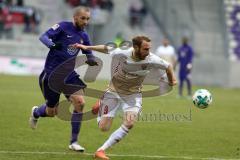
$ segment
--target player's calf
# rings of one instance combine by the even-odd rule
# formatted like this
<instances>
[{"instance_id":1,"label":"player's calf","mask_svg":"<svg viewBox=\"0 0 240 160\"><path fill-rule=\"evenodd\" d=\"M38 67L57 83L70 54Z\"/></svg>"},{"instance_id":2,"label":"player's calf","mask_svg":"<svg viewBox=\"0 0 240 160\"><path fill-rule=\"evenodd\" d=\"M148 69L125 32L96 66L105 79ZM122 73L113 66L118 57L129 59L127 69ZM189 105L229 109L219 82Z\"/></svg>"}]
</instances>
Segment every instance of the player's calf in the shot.
<instances>
[{"instance_id":1,"label":"player's calf","mask_svg":"<svg viewBox=\"0 0 240 160\"><path fill-rule=\"evenodd\" d=\"M55 117L53 116L57 115L57 107L52 107L54 108L48 107L46 109L46 115L49 117Z\"/></svg>"},{"instance_id":2,"label":"player's calf","mask_svg":"<svg viewBox=\"0 0 240 160\"><path fill-rule=\"evenodd\" d=\"M123 125L130 130L131 129L133 128L135 121L129 121L127 122L123 122Z\"/></svg>"}]
</instances>

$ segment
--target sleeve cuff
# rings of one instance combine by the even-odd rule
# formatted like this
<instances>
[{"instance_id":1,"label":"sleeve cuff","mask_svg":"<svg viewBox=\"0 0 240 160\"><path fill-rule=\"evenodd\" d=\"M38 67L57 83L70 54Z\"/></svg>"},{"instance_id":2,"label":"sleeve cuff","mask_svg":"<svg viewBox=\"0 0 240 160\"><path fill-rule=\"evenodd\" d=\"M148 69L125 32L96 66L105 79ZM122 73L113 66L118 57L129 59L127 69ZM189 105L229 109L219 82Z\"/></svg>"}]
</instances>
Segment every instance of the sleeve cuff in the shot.
<instances>
[{"instance_id":1,"label":"sleeve cuff","mask_svg":"<svg viewBox=\"0 0 240 160\"><path fill-rule=\"evenodd\" d=\"M89 61L95 61L95 56L92 54L86 54L88 62Z\"/></svg>"}]
</instances>

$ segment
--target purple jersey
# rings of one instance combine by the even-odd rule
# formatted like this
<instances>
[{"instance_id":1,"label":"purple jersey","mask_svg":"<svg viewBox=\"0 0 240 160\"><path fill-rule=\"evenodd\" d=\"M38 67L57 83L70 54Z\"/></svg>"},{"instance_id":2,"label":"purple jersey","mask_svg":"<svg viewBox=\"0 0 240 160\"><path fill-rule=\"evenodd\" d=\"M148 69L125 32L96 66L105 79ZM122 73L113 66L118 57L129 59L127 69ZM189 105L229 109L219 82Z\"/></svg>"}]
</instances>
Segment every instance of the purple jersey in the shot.
<instances>
[{"instance_id":1,"label":"purple jersey","mask_svg":"<svg viewBox=\"0 0 240 160\"><path fill-rule=\"evenodd\" d=\"M45 44L50 50L46 59L46 60L44 68L45 72L50 73L58 66L62 64L66 61L77 56L80 49L75 48L68 46L76 43L80 43L86 45L90 45L90 41L87 33L83 30L74 26L72 22L61 22L53 26L43 34L40 38L41 42ZM87 50L82 50L82 53L86 55L88 59L94 58L91 51ZM56 44L61 44L61 48L59 49L52 49L50 48ZM75 64L76 63L74 63L67 67L72 67L72 70L74 70Z\"/></svg>"},{"instance_id":2,"label":"purple jersey","mask_svg":"<svg viewBox=\"0 0 240 160\"><path fill-rule=\"evenodd\" d=\"M178 50L178 61L180 65L180 71L184 72L186 71L187 73L187 64L191 64L192 63L193 53L194 55L192 48L187 44L185 44L181 46Z\"/></svg>"}]
</instances>

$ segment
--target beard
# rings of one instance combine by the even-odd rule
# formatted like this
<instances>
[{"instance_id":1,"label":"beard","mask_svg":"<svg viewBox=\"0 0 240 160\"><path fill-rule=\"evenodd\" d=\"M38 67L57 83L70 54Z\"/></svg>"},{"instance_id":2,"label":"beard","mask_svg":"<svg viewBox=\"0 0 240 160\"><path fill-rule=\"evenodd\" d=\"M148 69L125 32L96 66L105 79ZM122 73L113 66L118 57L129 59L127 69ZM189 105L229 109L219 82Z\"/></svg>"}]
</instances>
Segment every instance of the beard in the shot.
<instances>
[{"instance_id":1,"label":"beard","mask_svg":"<svg viewBox=\"0 0 240 160\"><path fill-rule=\"evenodd\" d=\"M145 58L142 57L140 51L135 51L134 55L135 55L136 58L140 60L144 60Z\"/></svg>"},{"instance_id":2,"label":"beard","mask_svg":"<svg viewBox=\"0 0 240 160\"><path fill-rule=\"evenodd\" d=\"M138 59L143 60L145 60L146 57L145 56L141 56L141 53L139 51L137 54Z\"/></svg>"},{"instance_id":3,"label":"beard","mask_svg":"<svg viewBox=\"0 0 240 160\"><path fill-rule=\"evenodd\" d=\"M82 29L86 26L84 25L79 24L81 23L76 22L75 21L75 25L78 29Z\"/></svg>"}]
</instances>

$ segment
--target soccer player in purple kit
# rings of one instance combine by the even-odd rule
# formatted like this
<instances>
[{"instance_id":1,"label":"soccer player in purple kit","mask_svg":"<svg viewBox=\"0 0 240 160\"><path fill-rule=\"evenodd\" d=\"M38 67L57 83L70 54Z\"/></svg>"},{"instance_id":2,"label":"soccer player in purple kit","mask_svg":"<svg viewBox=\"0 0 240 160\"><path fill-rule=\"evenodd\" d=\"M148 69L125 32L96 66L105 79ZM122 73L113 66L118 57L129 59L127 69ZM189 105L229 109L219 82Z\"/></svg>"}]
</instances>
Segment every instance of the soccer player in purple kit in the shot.
<instances>
[{"instance_id":1,"label":"soccer player in purple kit","mask_svg":"<svg viewBox=\"0 0 240 160\"><path fill-rule=\"evenodd\" d=\"M46 103L40 106L34 106L32 109L31 115L29 120L30 126L33 130L37 127L37 123L40 117L54 117L57 113L57 107L59 102L60 94L54 90L49 86L49 78L56 68L61 65L68 60L72 58L76 58L80 49L72 48L71 44L77 43L81 43L85 45L90 45L90 41L88 35L84 30L85 26L88 24L90 17L90 9L86 7L78 7L74 10L73 17L73 22L68 22L64 21L54 25L48 30L40 36L40 41L50 49L45 64L44 69L39 77L39 84L44 97L46 101ZM71 124L72 128L70 144L69 149L76 151L84 151L84 148L78 144L78 136L80 132L81 125L81 121L83 108L85 103L83 95L83 90L87 85L80 79L78 74L74 70L75 64L71 64L68 66L73 70L68 75L65 82L71 84L81 86L81 89L76 93L69 95L65 95L67 99L71 102L74 107L71 120ZM86 55L87 59L86 63L91 66L97 65L95 58L90 50L82 50L82 53Z\"/></svg>"},{"instance_id":2,"label":"soccer player in purple kit","mask_svg":"<svg viewBox=\"0 0 240 160\"><path fill-rule=\"evenodd\" d=\"M182 44L179 48L177 53L178 55L178 62L180 67L179 68L179 96L182 96L183 90L183 84L185 80L187 82L188 94L188 95L190 98L192 93L191 88L192 90L191 83L191 75L192 65L192 61L194 54L192 47L188 44L188 39L187 37L183 37L182 40Z\"/></svg>"}]
</instances>

